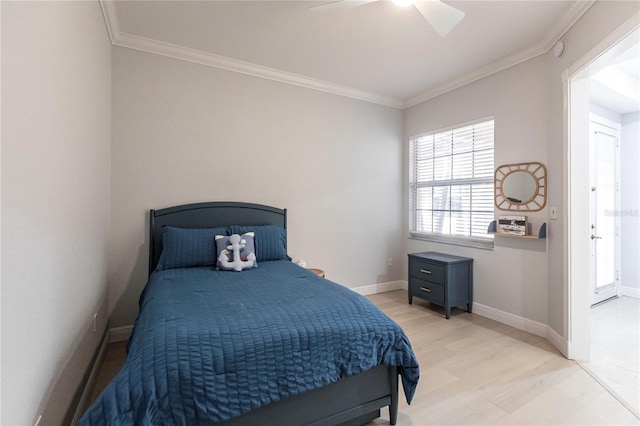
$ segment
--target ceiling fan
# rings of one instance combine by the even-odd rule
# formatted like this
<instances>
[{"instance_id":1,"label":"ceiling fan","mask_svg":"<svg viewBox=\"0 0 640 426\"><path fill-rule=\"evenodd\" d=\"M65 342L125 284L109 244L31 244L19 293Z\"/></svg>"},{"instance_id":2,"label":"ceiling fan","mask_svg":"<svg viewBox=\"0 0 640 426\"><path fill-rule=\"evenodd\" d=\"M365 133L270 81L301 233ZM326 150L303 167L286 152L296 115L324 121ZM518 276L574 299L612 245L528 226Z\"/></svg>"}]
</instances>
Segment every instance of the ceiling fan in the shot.
<instances>
[{"instance_id":1,"label":"ceiling fan","mask_svg":"<svg viewBox=\"0 0 640 426\"><path fill-rule=\"evenodd\" d=\"M439 0L393 0L393 3L401 7L414 6L442 37L449 33L465 16L464 12L446 4ZM343 10L352 8L375 2L380 0L341 0L311 7L310 10L319 13L328 13L339 10Z\"/></svg>"}]
</instances>

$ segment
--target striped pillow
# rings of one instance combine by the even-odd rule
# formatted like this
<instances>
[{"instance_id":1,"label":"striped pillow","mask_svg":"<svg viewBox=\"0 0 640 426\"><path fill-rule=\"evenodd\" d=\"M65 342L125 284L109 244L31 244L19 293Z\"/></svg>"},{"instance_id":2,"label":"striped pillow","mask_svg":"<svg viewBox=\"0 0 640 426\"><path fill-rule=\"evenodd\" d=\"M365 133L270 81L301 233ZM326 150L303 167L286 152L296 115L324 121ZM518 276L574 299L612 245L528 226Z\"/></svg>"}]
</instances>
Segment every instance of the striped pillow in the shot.
<instances>
[{"instance_id":1,"label":"striped pillow","mask_svg":"<svg viewBox=\"0 0 640 426\"><path fill-rule=\"evenodd\" d=\"M177 268L205 266L211 266L215 265L217 261L215 240L215 236L220 234L227 235L227 227L223 227L200 229L180 228L165 226L162 231L163 248L156 270L163 270Z\"/></svg>"},{"instance_id":2,"label":"striped pillow","mask_svg":"<svg viewBox=\"0 0 640 426\"><path fill-rule=\"evenodd\" d=\"M255 232L255 246L257 262L276 260L290 260L286 250L286 230L280 226L274 225L244 226L238 225L233 225L229 227L229 234L244 234L248 232Z\"/></svg>"}]
</instances>

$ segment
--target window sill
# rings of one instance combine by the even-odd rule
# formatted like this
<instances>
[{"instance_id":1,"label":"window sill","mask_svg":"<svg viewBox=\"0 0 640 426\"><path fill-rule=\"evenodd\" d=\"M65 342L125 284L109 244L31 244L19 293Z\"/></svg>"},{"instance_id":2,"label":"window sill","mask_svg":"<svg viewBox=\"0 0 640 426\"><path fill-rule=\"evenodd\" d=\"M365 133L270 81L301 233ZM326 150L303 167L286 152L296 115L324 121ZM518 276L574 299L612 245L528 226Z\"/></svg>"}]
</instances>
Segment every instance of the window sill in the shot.
<instances>
[{"instance_id":1,"label":"window sill","mask_svg":"<svg viewBox=\"0 0 640 426\"><path fill-rule=\"evenodd\" d=\"M494 246L494 242L493 238L474 238L444 235L419 233L409 232L409 239L419 240L447 244L469 247L489 250L493 250Z\"/></svg>"}]
</instances>

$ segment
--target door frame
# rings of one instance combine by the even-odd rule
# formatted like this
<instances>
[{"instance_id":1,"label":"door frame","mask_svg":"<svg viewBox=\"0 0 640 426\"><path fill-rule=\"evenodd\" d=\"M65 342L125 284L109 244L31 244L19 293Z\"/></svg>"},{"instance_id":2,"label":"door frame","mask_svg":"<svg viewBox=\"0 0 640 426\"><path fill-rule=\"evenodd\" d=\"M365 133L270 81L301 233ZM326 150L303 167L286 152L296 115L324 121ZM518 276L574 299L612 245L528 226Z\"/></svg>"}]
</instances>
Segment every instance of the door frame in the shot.
<instances>
[{"instance_id":1,"label":"door frame","mask_svg":"<svg viewBox=\"0 0 640 426\"><path fill-rule=\"evenodd\" d=\"M615 196L612 208L614 216L614 273L612 294L608 298L620 295L620 285L621 255L620 216L615 212L619 212L621 208L620 189L620 160L621 124L609 120L595 113L590 113L589 117L590 153L590 171L591 177L593 180L594 166L593 161L596 159L594 153L596 151L595 142L592 137L595 132L604 133L616 139L616 145L614 149ZM590 306L608 299L599 300L594 303L593 287L597 278L595 268L596 266L592 258L590 265ZM594 241L590 242L591 254L593 257L595 250ZM593 205L591 205L590 212L591 218L590 220L593 224ZM593 196L590 201L593 203Z\"/></svg>"},{"instance_id":2,"label":"door frame","mask_svg":"<svg viewBox=\"0 0 640 426\"><path fill-rule=\"evenodd\" d=\"M584 211L589 209L589 198L582 193L577 185L572 185L572 180L577 180L580 176L574 176L576 172L585 167L580 156L576 155L580 147L572 136L571 121L571 81L594 61L627 36L640 27L638 23L640 13L637 13L562 73L563 91L563 144L564 156L563 187L565 195L563 209L563 256L564 296L564 328L567 339L567 359L590 360L589 285L585 278L584 265L590 262L588 228L584 228Z\"/></svg>"}]
</instances>

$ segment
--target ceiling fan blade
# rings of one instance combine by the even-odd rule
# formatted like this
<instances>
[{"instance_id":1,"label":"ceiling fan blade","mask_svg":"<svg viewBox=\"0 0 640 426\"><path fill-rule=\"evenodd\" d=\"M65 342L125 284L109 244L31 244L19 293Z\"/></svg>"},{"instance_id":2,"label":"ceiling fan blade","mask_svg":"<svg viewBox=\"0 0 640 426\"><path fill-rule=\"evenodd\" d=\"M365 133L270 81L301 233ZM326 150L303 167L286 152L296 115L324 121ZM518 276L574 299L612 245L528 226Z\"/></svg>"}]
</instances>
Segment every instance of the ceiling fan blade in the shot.
<instances>
[{"instance_id":1,"label":"ceiling fan blade","mask_svg":"<svg viewBox=\"0 0 640 426\"><path fill-rule=\"evenodd\" d=\"M356 7L361 6L368 3L374 2L379 0L341 0L314 6L309 8L310 11L320 14L331 13L335 11L343 10L347 10Z\"/></svg>"},{"instance_id":2,"label":"ceiling fan blade","mask_svg":"<svg viewBox=\"0 0 640 426\"><path fill-rule=\"evenodd\" d=\"M449 32L462 20L465 15L465 13L438 0L419 0L414 3L414 5L423 16L434 28L441 36L445 36Z\"/></svg>"}]
</instances>

